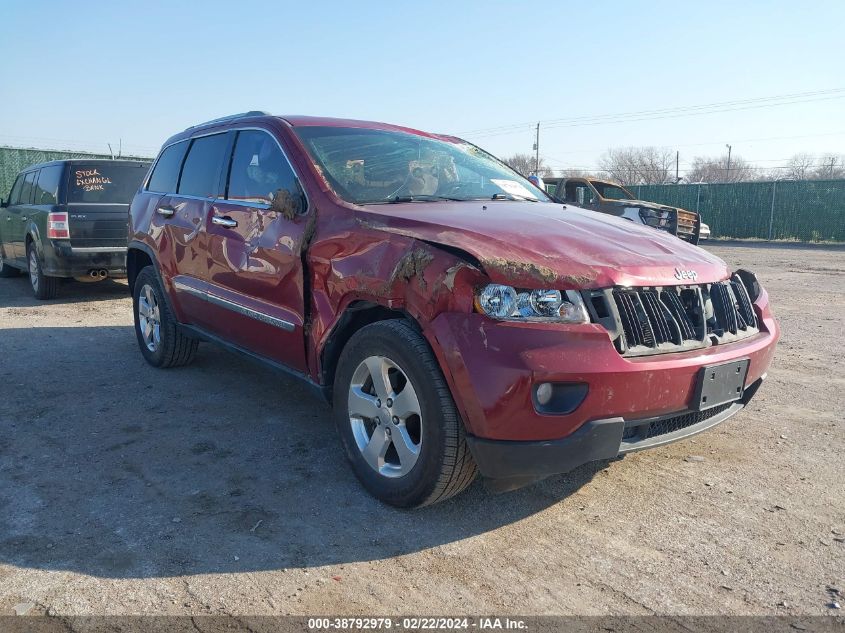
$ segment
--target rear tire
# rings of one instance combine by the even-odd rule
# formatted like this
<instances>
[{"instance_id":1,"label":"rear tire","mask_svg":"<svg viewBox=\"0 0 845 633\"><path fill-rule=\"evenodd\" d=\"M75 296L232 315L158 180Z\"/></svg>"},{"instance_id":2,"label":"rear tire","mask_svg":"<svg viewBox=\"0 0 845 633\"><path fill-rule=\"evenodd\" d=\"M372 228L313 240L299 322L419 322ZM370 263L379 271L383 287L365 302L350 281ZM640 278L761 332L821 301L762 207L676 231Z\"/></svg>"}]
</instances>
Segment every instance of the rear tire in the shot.
<instances>
[{"instance_id":1,"label":"rear tire","mask_svg":"<svg viewBox=\"0 0 845 633\"><path fill-rule=\"evenodd\" d=\"M2 252L0 252L0 278L10 278L15 277L19 275L21 271L19 269L9 265L5 263L3 259Z\"/></svg>"},{"instance_id":2,"label":"rear tire","mask_svg":"<svg viewBox=\"0 0 845 633\"><path fill-rule=\"evenodd\" d=\"M27 247L27 259L31 286L35 297L40 300L47 300L55 298L57 294L60 279L56 277L51 277L44 275L42 265L38 258L37 252L34 243L30 242Z\"/></svg>"},{"instance_id":3,"label":"rear tire","mask_svg":"<svg viewBox=\"0 0 845 633\"><path fill-rule=\"evenodd\" d=\"M353 335L341 353L334 384L334 415L346 454L357 477L371 494L385 503L401 507L417 507L439 502L459 493L472 483L477 474L477 468L466 443L464 427L440 368L426 340L409 323L399 320L387 320L366 326Z\"/></svg>"},{"instance_id":4,"label":"rear tire","mask_svg":"<svg viewBox=\"0 0 845 633\"><path fill-rule=\"evenodd\" d=\"M175 317L171 312L157 275L152 266L146 266L138 274L135 280L133 295L133 308L136 337L142 354L149 364L158 368L167 368L183 366L193 362L198 345L198 340L186 336L181 332Z\"/></svg>"}]
</instances>

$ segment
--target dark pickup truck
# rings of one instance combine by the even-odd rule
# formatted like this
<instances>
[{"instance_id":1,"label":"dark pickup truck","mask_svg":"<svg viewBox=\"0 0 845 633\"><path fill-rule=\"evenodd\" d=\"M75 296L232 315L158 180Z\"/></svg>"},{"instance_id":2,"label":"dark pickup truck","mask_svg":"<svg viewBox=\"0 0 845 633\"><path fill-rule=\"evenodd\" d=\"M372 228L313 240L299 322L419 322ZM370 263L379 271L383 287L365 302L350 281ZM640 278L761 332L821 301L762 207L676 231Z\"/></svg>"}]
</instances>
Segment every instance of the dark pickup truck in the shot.
<instances>
[{"instance_id":1,"label":"dark pickup truck","mask_svg":"<svg viewBox=\"0 0 845 633\"><path fill-rule=\"evenodd\" d=\"M51 299L57 294L59 278L75 278L81 281L97 281L112 276L124 276L126 272L128 206L149 168L149 162L122 160L88 160L56 161L32 165L18 174L8 200L0 202L0 277L11 277L28 270L34 295L40 299Z\"/></svg>"}]
</instances>

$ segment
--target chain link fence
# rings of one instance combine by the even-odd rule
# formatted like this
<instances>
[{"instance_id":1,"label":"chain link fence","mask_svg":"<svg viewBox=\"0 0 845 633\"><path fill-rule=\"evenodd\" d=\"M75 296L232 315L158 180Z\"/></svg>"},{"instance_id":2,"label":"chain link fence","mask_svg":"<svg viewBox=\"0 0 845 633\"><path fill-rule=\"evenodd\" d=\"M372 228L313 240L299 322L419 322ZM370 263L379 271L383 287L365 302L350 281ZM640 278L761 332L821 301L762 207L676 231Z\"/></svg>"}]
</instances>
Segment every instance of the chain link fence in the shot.
<instances>
[{"instance_id":1,"label":"chain link fence","mask_svg":"<svg viewBox=\"0 0 845 633\"><path fill-rule=\"evenodd\" d=\"M0 147L0 198L7 199L17 174L22 170L31 165L47 161L71 159L111 159L112 155L69 151L26 148ZM121 159L132 160L152 160L148 157L128 156L121 156Z\"/></svg>"},{"instance_id":2,"label":"chain link fence","mask_svg":"<svg viewBox=\"0 0 845 633\"><path fill-rule=\"evenodd\" d=\"M806 180L800 181L781 180L777 181L701 184L628 186L629 190L639 199L700 211L703 221L710 226L713 237L794 240L810 242L828 241L845 242L845 180Z\"/></svg>"}]
</instances>

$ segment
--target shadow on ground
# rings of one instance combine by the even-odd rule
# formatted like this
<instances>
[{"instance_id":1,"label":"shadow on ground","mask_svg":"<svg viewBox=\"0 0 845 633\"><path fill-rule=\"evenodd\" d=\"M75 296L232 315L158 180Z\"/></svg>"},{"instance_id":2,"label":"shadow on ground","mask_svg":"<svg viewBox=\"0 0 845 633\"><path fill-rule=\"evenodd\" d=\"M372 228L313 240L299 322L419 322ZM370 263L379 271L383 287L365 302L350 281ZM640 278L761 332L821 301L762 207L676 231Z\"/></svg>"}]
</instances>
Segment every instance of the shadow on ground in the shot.
<instances>
[{"instance_id":1,"label":"shadow on ground","mask_svg":"<svg viewBox=\"0 0 845 633\"><path fill-rule=\"evenodd\" d=\"M106 327L0 329L0 356L7 371L0 388L0 561L16 566L75 571L103 577L128 578L279 569L382 559L464 539L525 518L565 498L591 479L605 465L597 464L503 496L490 494L478 482L457 499L416 511L400 511L380 504L363 491L343 458L327 406L302 385L205 344L192 367L158 371L144 364L129 326Z\"/></svg>"},{"instance_id":2,"label":"shadow on ground","mask_svg":"<svg viewBox=\"0 0 845 633\"><path fill-rule=\"evenodd\" d=\"M16 277L0 279L0 307L29 307L73 303L102 301L129 297L129 290L125 280L118 280L108 279L98 282L79 282L72 279L62 279L56 298L49 300L39 300L34 297L28 275L22 274Z\"/></svg>"}]
</instances>

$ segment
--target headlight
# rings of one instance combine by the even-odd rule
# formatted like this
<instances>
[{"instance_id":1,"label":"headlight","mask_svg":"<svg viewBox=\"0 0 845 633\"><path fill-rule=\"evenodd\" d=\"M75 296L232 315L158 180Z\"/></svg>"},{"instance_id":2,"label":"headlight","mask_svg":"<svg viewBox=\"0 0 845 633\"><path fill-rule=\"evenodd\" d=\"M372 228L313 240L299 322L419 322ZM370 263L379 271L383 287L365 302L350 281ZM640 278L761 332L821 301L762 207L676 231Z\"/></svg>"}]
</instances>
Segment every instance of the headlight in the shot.
<instances>
[{"instance_id":1,"label":"headlight","mask_svg":"<svg viewBox=\"0 0 845 633\"><path fill-rule=\"evenodd\" d=\"M580 294L576 291L542 290L517 290L510 286L498 284L490 284L477 291L475 301L476 310L490 317L501 320L537 320L568 323L589 323L589 315Z\"/></svg>"}]
</instances>

